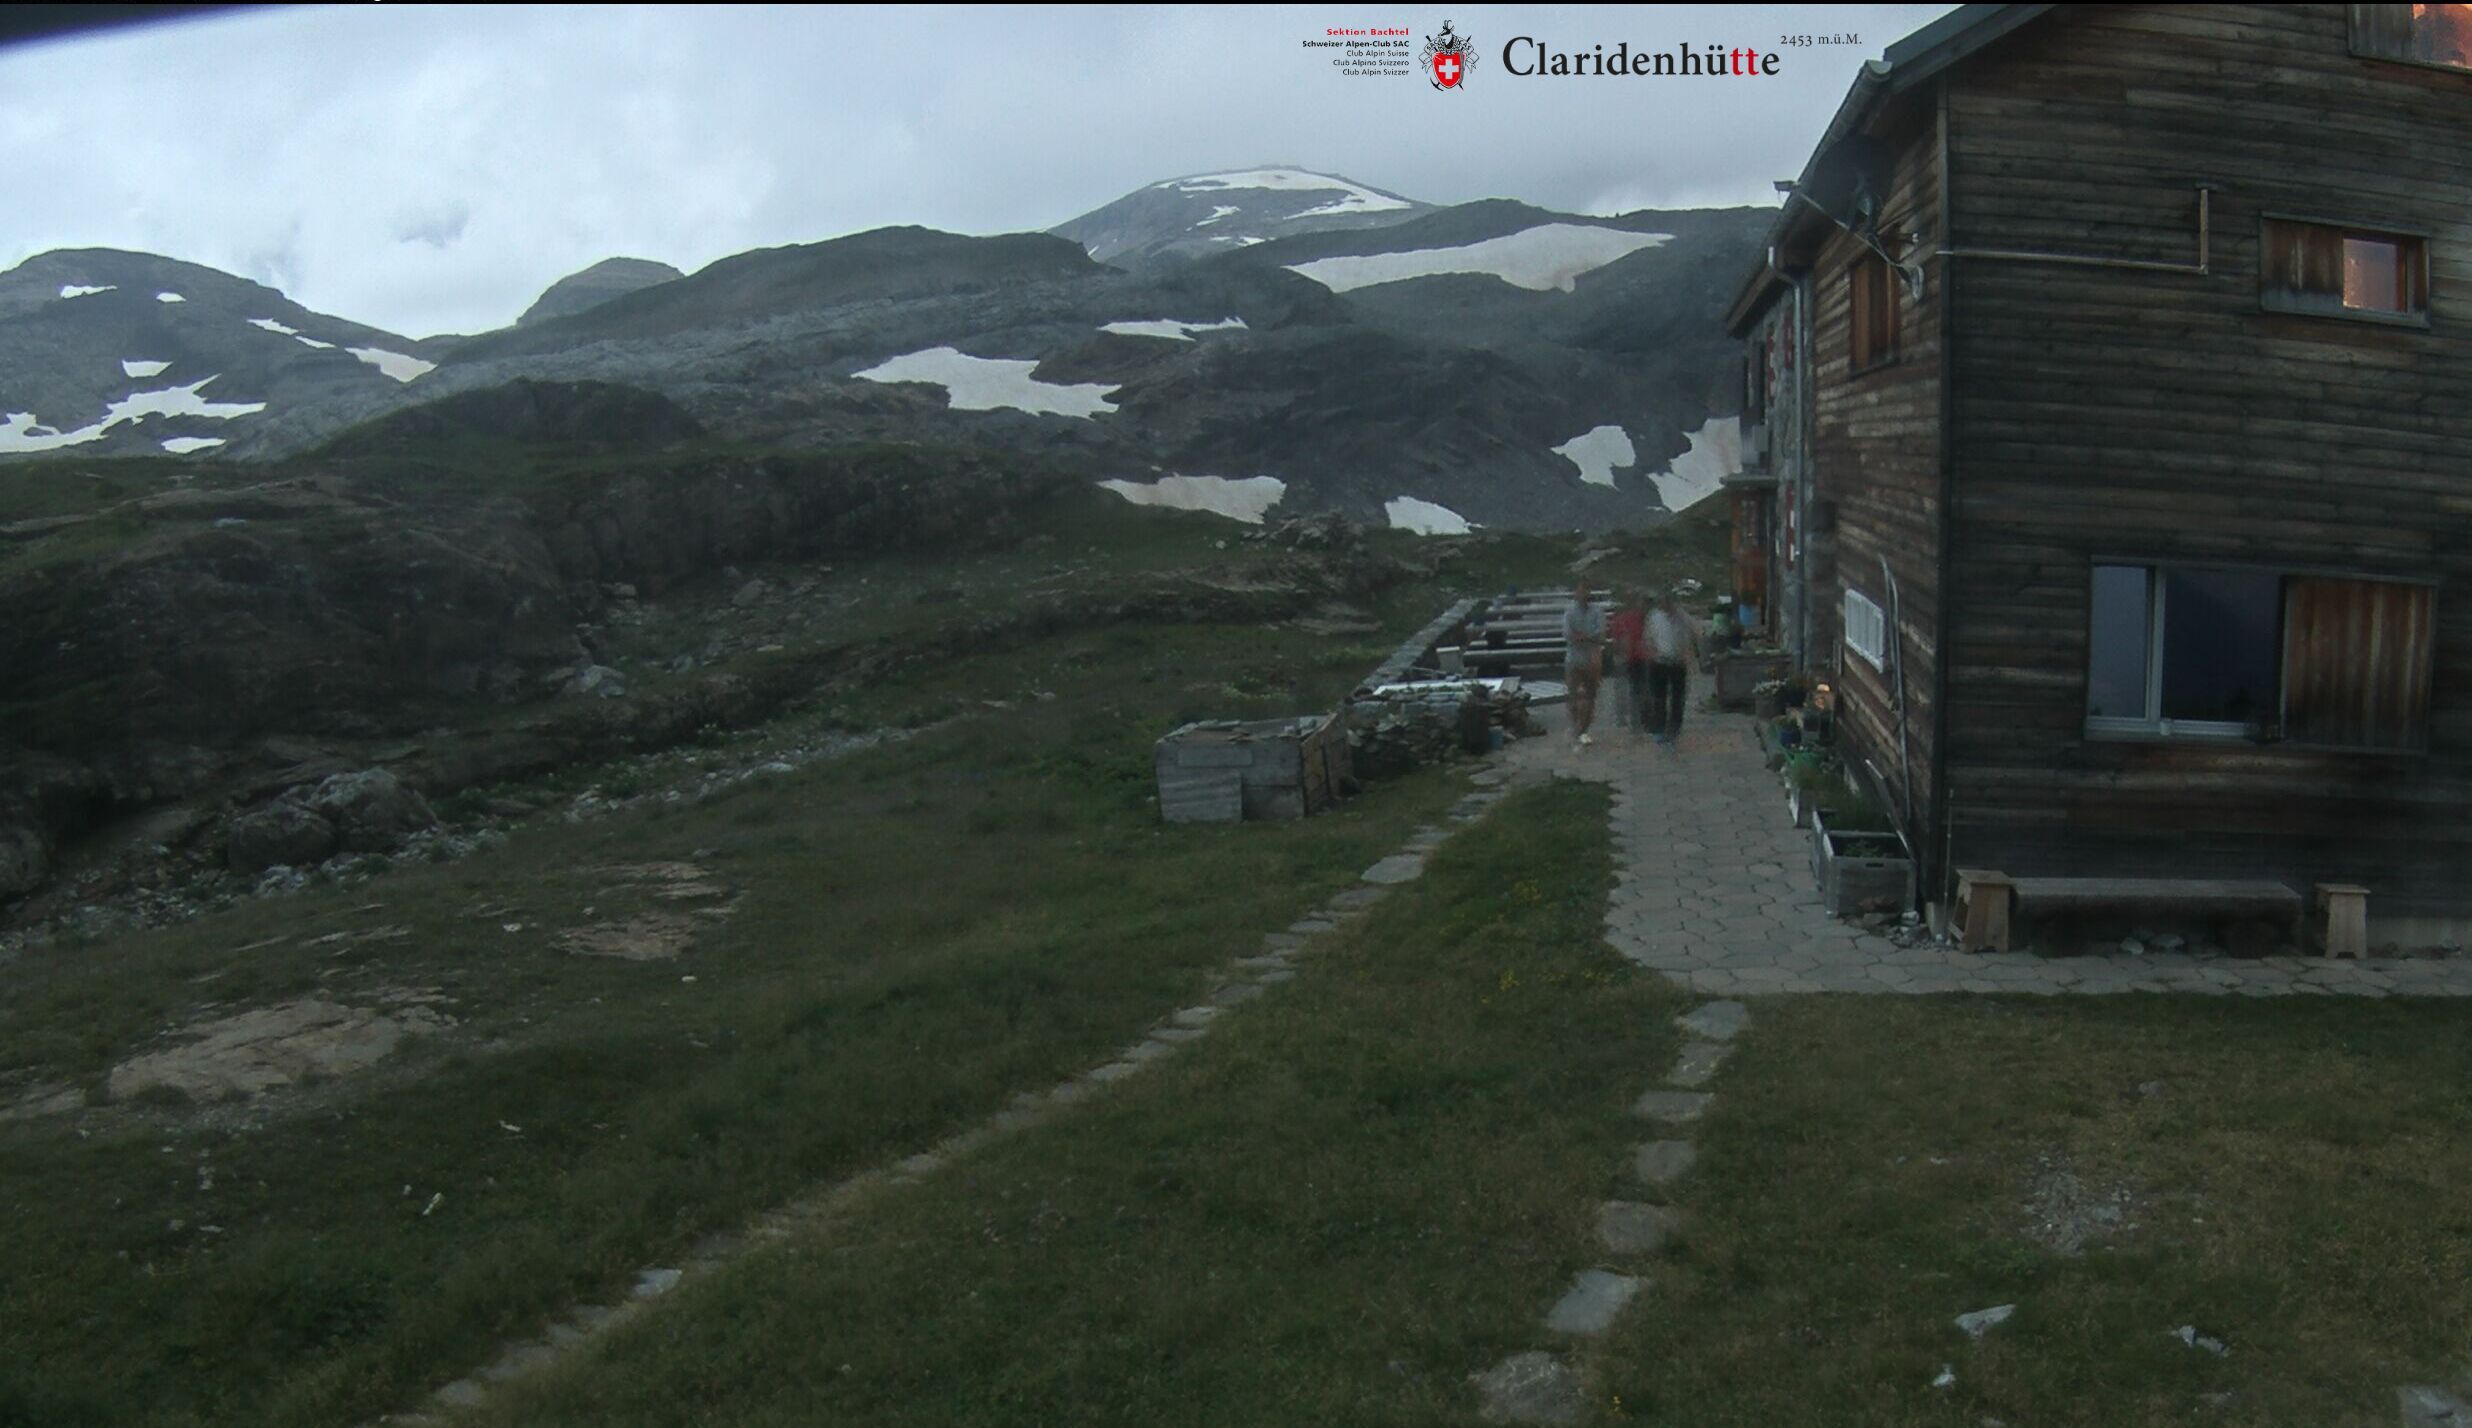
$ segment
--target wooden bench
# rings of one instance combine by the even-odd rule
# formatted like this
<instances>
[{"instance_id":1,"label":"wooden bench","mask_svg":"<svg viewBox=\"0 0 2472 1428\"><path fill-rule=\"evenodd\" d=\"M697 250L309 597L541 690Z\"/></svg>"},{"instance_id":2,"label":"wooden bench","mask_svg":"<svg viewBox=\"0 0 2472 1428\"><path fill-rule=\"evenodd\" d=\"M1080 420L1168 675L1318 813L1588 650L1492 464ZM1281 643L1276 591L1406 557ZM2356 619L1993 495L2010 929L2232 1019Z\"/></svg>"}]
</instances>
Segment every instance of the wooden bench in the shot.
<instances>
[{"instance_id":1,"label":"wooden bench","mask_svg":"<svg viewBox=\"0 0 2472 1428\"><path fill-rule=\"evenodd\" d=\"M2301 894L2283 883L2270 880L2136 878L2010 878L1996 872L1959 869L1958 906L1965 950L2006 951L2010 939L2012 913L2070 912L2097 907L2212 914L2220 916L2264 915L2290 919L2294 948L2305 952L2307 905Z\"/></svg>"}]
</instances>

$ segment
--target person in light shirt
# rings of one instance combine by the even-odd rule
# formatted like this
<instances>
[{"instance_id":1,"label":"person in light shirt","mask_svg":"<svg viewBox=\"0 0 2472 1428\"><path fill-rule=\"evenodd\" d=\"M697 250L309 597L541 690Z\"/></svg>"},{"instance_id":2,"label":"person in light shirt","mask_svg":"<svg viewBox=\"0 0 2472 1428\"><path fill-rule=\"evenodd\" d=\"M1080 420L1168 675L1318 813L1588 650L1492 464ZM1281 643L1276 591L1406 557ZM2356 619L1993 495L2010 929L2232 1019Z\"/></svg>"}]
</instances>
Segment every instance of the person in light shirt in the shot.
<instances>
[{"instance_id":1,"label":"person in light shirt","mask_svg":"<svg viewBox=\"0 0 2472 1428\"><path fill-rule=\"evenodd\" d=\"M1646 621L1649 652L1647 723L1658 743L1672 744L1678 737L1684 712L1689 665L1703 657L1700 631L1681 608L1678 593L1669 589Z\"/></svg>"},{"instance_id":2,"label":"person in light shirt","mask_svg":"<svg viewBox=\"0 0 2472 1428\"><path fill-rule=\"evenodd\" d=\"M1566 609L1564 621L1567 645L1565 671L1575 744L1583 748L1592 742L1590 731L1600 685L1600 669L1607 641L1605 615L1593 607L1591 586L1583 575L1575 584L1572 602Z\"/></svg>"}]
</instances>

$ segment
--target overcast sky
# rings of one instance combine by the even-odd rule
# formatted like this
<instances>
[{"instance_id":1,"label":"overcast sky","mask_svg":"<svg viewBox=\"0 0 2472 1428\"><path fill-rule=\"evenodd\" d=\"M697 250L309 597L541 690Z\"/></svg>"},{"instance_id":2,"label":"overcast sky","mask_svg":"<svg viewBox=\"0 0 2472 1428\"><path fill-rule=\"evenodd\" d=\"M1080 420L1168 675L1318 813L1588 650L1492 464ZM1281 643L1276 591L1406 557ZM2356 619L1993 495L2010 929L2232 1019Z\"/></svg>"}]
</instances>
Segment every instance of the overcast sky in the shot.
<instances>
[{"instance_id":1,"label":"overcast sky","mask_svg":"<svg viewBox=\"0 0 2472 1428\"><path fill-rule=\"evenodd\" d=\"M1 268L53 247L118 246L193 260L274 285L309 307L414 336L504 326L555 278L613 254L661 259L689 271L735 252L910 222L969 234L1047 228L1163 178L1278 162L1331 172L1437 204L1501 196L1583 214L1775 201L1770 180L1795 174L1861 62L1950 5L1391 8L1348 5L1310 8L690 9L338 6L252 12L0 50ZM1781 56L1773 78L1528 78L1505 72L1504 43L1518 35L1567 51L1749 45ZM1333 26L1404 26L1419 43L1449 20L1479 55L1461 93L1439 93L1418 76L1353 78L1301 43ZM1851 35L1859 44L1779 47L1781 35Z\"/></svg>"}]
</instances>

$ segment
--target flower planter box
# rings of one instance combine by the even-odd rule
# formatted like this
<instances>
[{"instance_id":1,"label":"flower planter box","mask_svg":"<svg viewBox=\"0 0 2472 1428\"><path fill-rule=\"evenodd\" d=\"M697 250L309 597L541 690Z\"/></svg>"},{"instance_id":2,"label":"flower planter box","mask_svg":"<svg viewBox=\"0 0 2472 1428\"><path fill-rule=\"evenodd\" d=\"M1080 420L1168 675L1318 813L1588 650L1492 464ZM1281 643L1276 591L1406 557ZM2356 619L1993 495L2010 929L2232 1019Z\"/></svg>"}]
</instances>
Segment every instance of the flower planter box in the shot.
<instances>
[{"instance_id":1,"label":"flower planter box","mask_svg":"<svg viewBox=\"0 0 2472 1428\"><path fill-rule=\"evenodd\" d=\"M1865 904L1886 900L1898 911L1911 906L1913 898L1913 865L1894 833L1881 830L1851 830L1830 826L1831 810L1817 809L1813 817L1813 870L1826 909L1834 916L1847 917L1863 912Z\"/></svg>"}]
</instances>

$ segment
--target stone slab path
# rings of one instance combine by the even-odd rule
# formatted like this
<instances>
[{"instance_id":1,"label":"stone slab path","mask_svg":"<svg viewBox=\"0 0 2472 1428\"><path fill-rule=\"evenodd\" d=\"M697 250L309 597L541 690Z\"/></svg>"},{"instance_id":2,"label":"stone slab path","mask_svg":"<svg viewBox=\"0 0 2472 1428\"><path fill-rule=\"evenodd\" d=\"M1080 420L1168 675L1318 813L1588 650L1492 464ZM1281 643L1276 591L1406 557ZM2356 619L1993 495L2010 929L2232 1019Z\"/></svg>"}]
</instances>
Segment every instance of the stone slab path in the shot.
<instances>
[{"instance_id":1,"label":"stone slab path","mask_svg":"<svg viewBox=\"0 0 2472 1428\"><path fill-rule=\"evenodd\" d=\"M1478 782L1520 782L1551 776L1579 777L1611 784L1619 870L1608 916L1608 939L1623 956L1695 992L1721 996L1779 993L1933 994L1946 993L2102 994L2140 991L2253 996L2472 996L2472 958L2342 960L2292 955L2249 960L2166 953L2058 958L2028 952L1968 953L1927 943L1909 948L1824 912L1810 862L1808 832L1790 822L1781 783L1767 770L1749 716L1699 713L1674 746L1637 742L1619 729L1578 750L1558 731L1510 745ZM1541 710L1552 729L1561 710Z\"/></svg>"},{"instance_id":2,"label":"stone slab path","mask_svg":"<svg viewBox=\"0 0 2472 1428\"><path fill-rule=\"evenodd\" d=\"M1539 1349L1515 1355L1471 1378L1483 1418L1497 1423L1548 1424L1572 1422L1593 1374L1594 1342L1604 1339L1627 1307L1650 1290L1651 1257L1685 1231L1685 1212L1674 1206L1627 1200L1601 1201L1595 1220L1592 1251L1625 1266L1583 1268L1545 1314L1541 1329L1567 1346L1560 1354ZM1714 1091L1671 1089L1689 1077L1692 1085L1706 1084L1732 1049L1732 1039L1748 1024L1749 1010L1737 1001L1708 1002L1675 1019L1678 1027L1691 1037L1663 1088L1651 1087L1634 1104L1635 1115L1676 1128L1696 1120L1717 1099ZM1664 1139L1638 1145L1629 1163L1635 1179L1651 1190L1664 1190L1689 1172L1697 1155L1688 1139Z\"/></svg>"}]
</instances>

